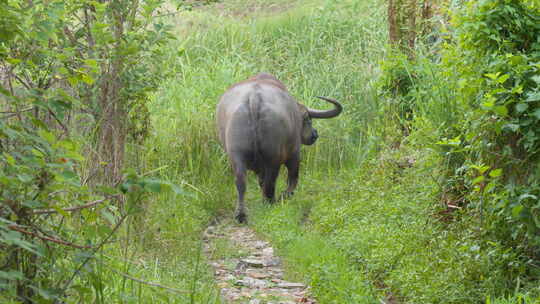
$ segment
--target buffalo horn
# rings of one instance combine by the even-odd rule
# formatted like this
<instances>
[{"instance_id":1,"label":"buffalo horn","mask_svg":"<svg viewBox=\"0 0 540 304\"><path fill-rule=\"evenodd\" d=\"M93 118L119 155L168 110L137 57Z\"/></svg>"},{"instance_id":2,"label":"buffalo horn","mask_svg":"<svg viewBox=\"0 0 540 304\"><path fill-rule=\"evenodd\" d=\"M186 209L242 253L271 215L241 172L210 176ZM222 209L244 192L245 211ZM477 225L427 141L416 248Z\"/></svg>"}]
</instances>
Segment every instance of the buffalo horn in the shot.
<instances>
[{"instance_id":1,"label":"buffalo horn","mask_svg":"<svg viewBox=\"0 0 540 304\"><path fill-rule=\"evenodd\" d=\"M337 116L341 113L342 109L342 105L338 102L336 100L325 97L317 96L317 98L324 100L331 103L335 106L334 109L328 110L317 110L308 108L308 112L311 118L332 118Z\"/></svg>"}]
</instances>

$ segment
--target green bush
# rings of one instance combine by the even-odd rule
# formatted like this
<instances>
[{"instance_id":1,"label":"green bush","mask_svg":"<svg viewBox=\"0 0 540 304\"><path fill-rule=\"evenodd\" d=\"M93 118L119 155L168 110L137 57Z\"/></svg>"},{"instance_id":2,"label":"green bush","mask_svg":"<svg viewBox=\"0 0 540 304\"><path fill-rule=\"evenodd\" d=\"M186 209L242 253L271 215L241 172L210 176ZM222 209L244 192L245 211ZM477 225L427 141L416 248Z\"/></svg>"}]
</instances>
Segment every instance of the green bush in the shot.
<instances>
[{"instance_id":1,"label":"green bush","mask_svg":"<svg viewBox=\"0 0 540 304\"><path fill-rule=\"evenodd\" d=\"M443 67L460 75L456 85L456 97L467 111L459 122L461 129L456 152L461 153L465 152L468 160L454 166L457 175L458 170L467 172L467 186L470 191L471 206L480 212L487 210L486 223L493 232L500 233L500 239L511 239L510 243L531 250L540 246L537 236L540 226L540 215L537 210L535 181L538 177L537 164L540 140L540 43L540 7L534 2L491 0L490 1L470 2L457 12L452 23L455 30L455 43L448 45L443 55Z\"/></svg>"}]
</instances>

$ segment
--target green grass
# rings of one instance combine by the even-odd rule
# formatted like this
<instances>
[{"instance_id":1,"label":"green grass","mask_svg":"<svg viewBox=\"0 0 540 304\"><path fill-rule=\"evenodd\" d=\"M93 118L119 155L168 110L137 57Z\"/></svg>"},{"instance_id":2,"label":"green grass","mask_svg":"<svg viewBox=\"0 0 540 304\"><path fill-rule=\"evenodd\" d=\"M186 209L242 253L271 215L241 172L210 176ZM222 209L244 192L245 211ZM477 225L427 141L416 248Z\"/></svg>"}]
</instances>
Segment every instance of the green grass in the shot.
<instances>
[{"instance_id":1,"label":"green grass","mask_svg":"<svg viewBox=\"0 0 540 304\"><path fill-rule=\"evenodd\" d=\"M477 303L489 295L500 294L507 281L504 275L505 264L512 260L509 255L505 260L500 247L496 244L485 247L479 236L468 230L460 223L445 223L437 219L437 207L434 203L438 187L431 175L433 168L430 163L420 163L415 167L403 171L391 165L378 162L367 162L361 167L336 172L330 176L318 171L305 172L303 191L292 200L274 207L258 206L255 224L256 229L267 235L279 248L279 252L287 257L292 272L313 285L316 296L324 303L375 303L389 294L405 303Z\"/></svg>"},{"instance_id":2,"label":"green grass","mask_svg":"<svg viewBox=\"0 0 540 304\"><path fill-rule=\"evenodd\" d=\"M290 279L307 281L320 303L376 303L390 295L404 303L479 303L491 296L491 303L517 303L516 283L508 279L508 264L515 259L515 254L496 243L482 243L478 232L473 230L475 218L453 221L440 220L438 175L442 174L441 158L424 144L439 127L430 119L398 150L388 149L397 131L394 124L381 118L380 112L386 102L376 93L375 84L380 74L379 64L385 54L386 34L384 6L374 0L249 1L249 6L258 8L244 17L244 1L234 0L209 9L198 9L170 20L177 25L178 42L168 47L169 61L163 64L176 75L164 83L150 104L153 132L143 147L132 147L142 152L137 164L145 171L157 170L152 175L181 184L187 195L176 196L166 192L146 201L136 240L128 249L133 262L127 263L117 256L110 262L128 266L131 275L186 291L181 295L131 282L127 289L121 279L110 287L112 294L126 302L203 303L218 303L217 290L212 280L212 272L201 252L202 232L210 222L230 220L235 206L236 194L226 158L215 137L214 111L218 98L228 86L261 71L273 73L286 84L299 101L313 107L327 107L324 103L316 100L313 96L324 95L338 99L345 105L345 111L338 119L314 121L321 137L315 146L304 148L299 188L292 199L269 206L262 203L257 184L251 175L247 195L250 225L273 243L279 255L283 256ZM452 119L440 104L432 101L421 108L427 115L440 116L442 121ZM216 243L215 258L238 254L227 241ZM432 98L449 98L442 82L432 79L437 89ZM417 160L412 168L401 169L397 164L410 157ZM278 182L278 192L285 187L283 175Z\"/></svg>"}]
</instances>

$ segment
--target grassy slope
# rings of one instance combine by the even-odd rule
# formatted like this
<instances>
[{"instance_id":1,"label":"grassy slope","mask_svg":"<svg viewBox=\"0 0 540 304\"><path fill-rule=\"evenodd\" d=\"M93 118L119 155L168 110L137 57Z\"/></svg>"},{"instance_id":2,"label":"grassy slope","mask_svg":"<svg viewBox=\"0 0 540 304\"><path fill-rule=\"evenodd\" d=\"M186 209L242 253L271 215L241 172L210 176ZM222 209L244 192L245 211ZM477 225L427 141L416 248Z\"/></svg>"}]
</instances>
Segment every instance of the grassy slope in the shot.
<instances>
[{"instance_id":1,"label":"grassy slope","mask_svg":"<svg viewBox=\"0 0 540 304\"><path fill-rule=\"evenodd\" d=\"M315 107L326 106L312 97L322 95L335 97L345 103L346 111L339 119L314 122L322 137L315 146L304 149L300 186L295 197L270 207L261 204L259 191L252 176L249 185L248 204L252 227L272 240L284 257L291 275L309 282L321 303L376 303L386 295L411 303L477 303L490 294L500 294L500 288L511 288L502 277L503 266L497 244L487 248L478 246L474 233L464 233L459 224L436 221L434 203L438 189L434 178L439 160L428 151L412 147L376 156L375 152L385 148L381 141L393 127L376 120L380 102L371 85L378 75L377 64L383 54L386 32L382 6L375 0L323 1L250 1L261 13L250 13L251 18L240 18L246 11L242 1L232 0L212 9L195 11L173 20L178 24L179 42L170 48L170 62L165 66L175 69L175 77L164 84L151 105L155 135L147 142L143 161L148 168L160 168L159 177L183 183L190 196L162 195L146 206L143 235L145 241L133 249L135 258L150 266L134 266L130 273L187 291L183 296L144 287L138 296L146 301L157 300L174 303L218 303L209 270L200 254L201 231L214 218L230 217L234 208L235 192L226 160L216 140L214 129L213 114L218 97L229 85L260 71L272 72L284 81L300 101ZM405 157L412 157L418 160L413 168L401 170L395 164ZM282 177L278 189L285 188Z\"/></svg>"}]
</instances>

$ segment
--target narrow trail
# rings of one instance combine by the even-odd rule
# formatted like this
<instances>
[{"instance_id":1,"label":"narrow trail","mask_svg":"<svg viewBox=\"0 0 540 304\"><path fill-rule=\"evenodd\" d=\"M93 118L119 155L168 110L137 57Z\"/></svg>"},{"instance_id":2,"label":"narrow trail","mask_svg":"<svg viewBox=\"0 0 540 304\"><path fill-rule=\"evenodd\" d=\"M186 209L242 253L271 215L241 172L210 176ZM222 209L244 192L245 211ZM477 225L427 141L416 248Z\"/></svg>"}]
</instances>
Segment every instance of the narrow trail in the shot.
<instances>
[{"instance_id":1,"label":"narrow trail","mask_svg":"<svg viewBox=\"0 0 540 304\"><path fill-rule=\"evenodd\" d=\"M225 303L272 304L288 304L301 303L316 304L315 300L309 296L309 287L301 283L290 282L283 279L284 272L280 258L274 255L274 251L269 242L259 239L253 230L248 227L231 225L221 227L211 226L205 231L205 244L204 251L214 268L214 275L218 286L221 290L221 296Z\"/></svg>"}]
</instances>

